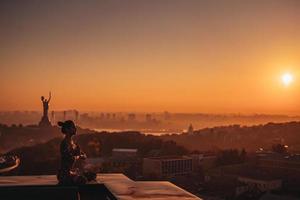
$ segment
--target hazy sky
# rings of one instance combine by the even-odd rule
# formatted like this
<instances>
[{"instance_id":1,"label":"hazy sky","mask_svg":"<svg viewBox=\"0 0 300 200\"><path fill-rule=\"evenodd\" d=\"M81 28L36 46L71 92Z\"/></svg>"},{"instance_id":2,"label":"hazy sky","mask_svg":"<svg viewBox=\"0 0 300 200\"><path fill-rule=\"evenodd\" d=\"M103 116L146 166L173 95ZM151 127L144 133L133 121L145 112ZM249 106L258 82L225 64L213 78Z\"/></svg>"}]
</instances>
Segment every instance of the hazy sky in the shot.
<instances>
[{"instance_id":1,"label":"hazy sky","mask_svg":"<svg viewBox=\"0 0 300 200\"><path fill-rule=\"evenodd\" d=\"M153 111L231 113L269 113L300 114L300 1L282 0L217 0L146 0L105 0L101 1L83 0L16 1L15 0L0 1L0 110L37 110L41 108L40 95L47 95L50 89L54 95L50 107L55 110L72 109L102 111ZM289 71L294 77L292 84L287 87L280 82L280 75Z\"/></svg>"}]
</instances>

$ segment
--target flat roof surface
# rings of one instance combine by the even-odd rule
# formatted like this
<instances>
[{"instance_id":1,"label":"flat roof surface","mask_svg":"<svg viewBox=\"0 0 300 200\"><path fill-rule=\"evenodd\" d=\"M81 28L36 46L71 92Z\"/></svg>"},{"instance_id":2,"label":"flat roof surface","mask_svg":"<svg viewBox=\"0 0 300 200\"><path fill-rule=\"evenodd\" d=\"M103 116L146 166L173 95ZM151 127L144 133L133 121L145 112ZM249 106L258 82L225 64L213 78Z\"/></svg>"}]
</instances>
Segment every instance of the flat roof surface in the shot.
<instances>
[{"instance_id":1,"label":"flat roof surface","mask_svg":"<svg viewBox=\"0 0 300 200\"><path fill-rule=\"evenodd\" d=\"M256 181L263 181L267 182L274 181L282 181L281 179L275 178L271 176L263 175L246 175L244 176L239 176L238 179L246 179Z\"/></svg>"},{"instance_id":2,"label":"flat roof surface","mask_svg":"<svg viewBox=\"0 0 300 200\"><path fill-rule=\"evenodd\" d=\"M162 160L183 160L192 159L192 157L188 156L162 156L160 157L149 157L144 159Z\"/></svg>"},{"instance_id":3,"label":"flat roof surface","mask_svg":"<svg viewBox=\"0 0 300 200\"><path fill-rule=\"evenodd\" d=\"M136 153L137 151L137 149L133 149L119 148L115 148L111 151L116 152L129 152Z\"/></svg>"},{"instance_id":4,"label":"flat roof surface","mask_svg":"<svg viewBox=\"0 0 300 200\"><path fill-rule=\"evenodd\" d=\"M107 188L117 199L124 200L133 200L150 199L161 200L165 199L172 200L179 199L188 200L192 200L201 199L169 182L165 181L134 181L122 174L118 173L116 174L97 174L97 183L104 184ZM11 186L22 186L45 185L57 185L57 180L55 175L43 175L41 176L0 176L0 187Z\"/></svg>"}]
</instances>

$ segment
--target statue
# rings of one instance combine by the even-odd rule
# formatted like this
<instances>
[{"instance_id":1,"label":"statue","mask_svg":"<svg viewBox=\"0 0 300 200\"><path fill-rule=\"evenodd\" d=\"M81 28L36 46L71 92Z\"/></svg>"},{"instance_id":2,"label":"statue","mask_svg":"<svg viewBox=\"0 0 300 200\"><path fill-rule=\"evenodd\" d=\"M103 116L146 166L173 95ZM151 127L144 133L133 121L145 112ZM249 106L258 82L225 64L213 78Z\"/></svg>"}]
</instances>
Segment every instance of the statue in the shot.
<instances>
[{"instance_id":1,"label":"statue","mask_svg":"<svg viewBox=\"0 0 300 200\"><path fill-rule=\"evenodd\" d=\"M45 96L41 96L41 100L43 104L43 116L48 116L49 105L51 98L51 92L49 92L49 96L48 100L43 97Z\"/></svg>"},{"instance_id":2,"label":"statue","mask_svg":"<svg viewBox=\"0 0 300 200\"><path fill-rule=\"evenodd\" d=\"M51 99L51 92L49 92L49 98L47 99L46 100L44 96L41 96L41 99L43 107L43 115L41 121L39 122L39 126L44 127L51 126L51 124L48 117L49 104Z\"/></svg>"}]
</instances>

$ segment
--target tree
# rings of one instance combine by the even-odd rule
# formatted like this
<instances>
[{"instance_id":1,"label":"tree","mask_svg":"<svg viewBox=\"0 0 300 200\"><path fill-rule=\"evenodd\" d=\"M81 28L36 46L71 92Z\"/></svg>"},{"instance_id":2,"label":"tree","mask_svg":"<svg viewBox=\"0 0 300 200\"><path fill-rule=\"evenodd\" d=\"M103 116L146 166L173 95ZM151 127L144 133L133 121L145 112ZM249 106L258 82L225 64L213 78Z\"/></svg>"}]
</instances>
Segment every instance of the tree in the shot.
<instances>
[{"instance_id":1,"label":"tree","mask_svg":"<svg viewBox=\"0 0 300 200\"><path fill-rule=\"evenodd\" d=\"M276 153L282 154L286 154L288 151L287 146L282 144L275 144L273 145L272 146L272 151Z\"/></svg>"}]
</instances>

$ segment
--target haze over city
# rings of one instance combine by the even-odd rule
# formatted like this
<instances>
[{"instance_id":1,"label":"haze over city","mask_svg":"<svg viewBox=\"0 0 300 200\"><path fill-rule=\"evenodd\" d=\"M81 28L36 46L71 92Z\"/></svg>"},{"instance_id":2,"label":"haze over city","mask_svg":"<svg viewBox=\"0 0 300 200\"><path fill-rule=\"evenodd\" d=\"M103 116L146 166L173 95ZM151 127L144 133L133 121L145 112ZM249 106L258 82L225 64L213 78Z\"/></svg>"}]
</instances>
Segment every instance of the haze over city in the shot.
<instances>
[{"instance_id":1,"label":"haze over city","mask_svg":"<svg viewBox=\"0 0 300 200\"><path fill-rule=\"evenodd\" d=\"M0 200L41 199L90 200L94 199L119 200L276 200L300 200L300 0L70 0L0 0Z\"/></svg>"},{"instance_id":2,"label":"haze over city","mask_svg":"<svg viewBox=\"0 0 300 200\"><path fill-rule=\"evenodd\" d=\"M114 112L121 111L144 112L161 112L166 110L170 112L239 113L251 114L256 113L300 115L299 71L300 61L300 25L300 2L295 0L213 1L180 0L164 1L114 1L74 1L70 4L65 1L9 1L1 1L0 12L0 72L1 76L0 83L0 110L40 110L39 96L52 91L54 97L51 103L51 110L77 109L83 111L97 111Z\"/></svg>"}]
</instances>

